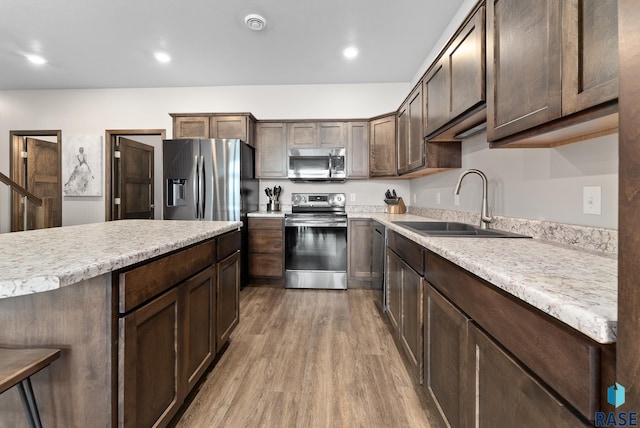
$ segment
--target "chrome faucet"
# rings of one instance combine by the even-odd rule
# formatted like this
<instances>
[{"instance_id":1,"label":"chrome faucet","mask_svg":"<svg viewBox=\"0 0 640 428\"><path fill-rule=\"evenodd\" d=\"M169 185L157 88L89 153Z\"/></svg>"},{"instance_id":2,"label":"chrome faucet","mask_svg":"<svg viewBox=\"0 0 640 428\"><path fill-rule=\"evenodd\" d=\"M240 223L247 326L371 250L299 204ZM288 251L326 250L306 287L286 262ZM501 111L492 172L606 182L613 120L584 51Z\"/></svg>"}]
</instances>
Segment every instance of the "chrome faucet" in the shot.
<instances>
[{"instance_id":1,"label":"chrome faucet","mask_svg":"<svg viewBox=\"0 0 640 428\"><path fill-rule=\"evenodd\" d=\"M467 175L471 173L475 173L481 177L483 183L482 200L481 216L480 229L487 229L487 225L493 221L493 217L489 215L488 200L488 180L485 174L481 171L477 169L469 169L462 173L458 181L454 190L454 195L459 195L463 178Z\"/></svg>"}]
</instances>

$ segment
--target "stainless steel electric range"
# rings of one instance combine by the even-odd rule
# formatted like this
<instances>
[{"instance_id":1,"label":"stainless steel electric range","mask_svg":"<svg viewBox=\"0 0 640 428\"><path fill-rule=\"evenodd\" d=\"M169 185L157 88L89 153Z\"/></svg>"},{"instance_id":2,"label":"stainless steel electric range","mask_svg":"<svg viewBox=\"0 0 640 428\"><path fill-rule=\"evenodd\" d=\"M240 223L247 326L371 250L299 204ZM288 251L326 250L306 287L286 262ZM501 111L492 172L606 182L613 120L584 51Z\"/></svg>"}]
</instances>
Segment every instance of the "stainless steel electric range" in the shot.
<instances>
[{"instance_id":1,"label":"stainless steel electric range","mask_svg":"<svg viewBox=\"0 0 640 428\"><path fill-rule=\"evenodd\" d=\"M293 193L292 198L292 213L285 213L285 288L347 289L347 215L345 209L346 197L344 193Z\"/></svg>"}]
</instances>

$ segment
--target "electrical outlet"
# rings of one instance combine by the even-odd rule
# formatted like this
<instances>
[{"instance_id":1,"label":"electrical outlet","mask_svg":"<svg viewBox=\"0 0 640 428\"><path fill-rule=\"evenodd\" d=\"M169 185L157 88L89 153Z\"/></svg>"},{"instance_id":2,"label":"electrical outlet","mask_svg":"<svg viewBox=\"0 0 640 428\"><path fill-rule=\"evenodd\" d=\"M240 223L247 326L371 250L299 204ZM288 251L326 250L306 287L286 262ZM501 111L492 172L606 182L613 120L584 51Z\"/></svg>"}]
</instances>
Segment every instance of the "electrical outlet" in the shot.
<instances>
[{"instance_id":1,"label":"electrical outlet","mask_svg":"<svg viewBox=\"0 0 640 428\"><path fill-rule=\"evenodd\" d=\"M436 194L436 202L439 206L441 203L441 194L442 193L438 192Z\"/></svg>"},{"instance_id":2,"label":"electrical outlet","mask_svg":"<svg viewBox=\"0 0 640 428\"><path fill-rule=\"evenodd\" d=\"M413 195L413 202L414 204L417 203L417 195L415 192Z\"/></svg>"},{"instance_id":3,"label":"electrical outlet","mask_svg":"<svg viewBox=\"0 0 640 428\"><path fill-rule=\"evenodd\" d=\"M356 194L354 193L350 193L350 200L351 202L355 202L356 200Z\"/></svg>"},{"instance_id":4,"label":"electrical outlet","mask_svg":"<svg viewBox=\"0 0 640 428\"><path fill-rule=\"evenodd\" d=\"M460 204L460 196L458 195L454 195L454 204L455 206L459 206Z\"/></svg>"},{"instance_id":5,"label":"electrical outlet","mask_svg":"<svg viewBox=\"0 0 640 428\"><path fill-rule=\"evenodd\" d=\"M601 215L601 186L585 186L583 189L583 214Z\"/></svg>"}]
</instances>

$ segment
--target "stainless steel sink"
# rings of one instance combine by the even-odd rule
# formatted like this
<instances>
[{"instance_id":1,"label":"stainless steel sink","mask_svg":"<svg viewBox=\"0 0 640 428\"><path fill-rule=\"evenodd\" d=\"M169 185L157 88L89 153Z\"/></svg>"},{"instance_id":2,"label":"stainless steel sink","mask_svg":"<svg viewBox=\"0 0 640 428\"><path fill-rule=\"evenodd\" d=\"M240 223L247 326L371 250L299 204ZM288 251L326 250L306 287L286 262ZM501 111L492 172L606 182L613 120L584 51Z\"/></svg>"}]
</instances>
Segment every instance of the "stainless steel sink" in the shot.
<instances>
[{"instance_id":1,"label":"stainless steel sink","mask_svg":"<svg viewBox=\"0 0 640 428\"><path fill-rule=\"evenodd\" d=\"M440 237L460 237L505 238L530 238L529 236L503 231L488 229L483 229L469 224L454 222L438 222L416 221L395 221L394 224L409 229L414 232L427 236Z\"/></svg>"}]
</instances>

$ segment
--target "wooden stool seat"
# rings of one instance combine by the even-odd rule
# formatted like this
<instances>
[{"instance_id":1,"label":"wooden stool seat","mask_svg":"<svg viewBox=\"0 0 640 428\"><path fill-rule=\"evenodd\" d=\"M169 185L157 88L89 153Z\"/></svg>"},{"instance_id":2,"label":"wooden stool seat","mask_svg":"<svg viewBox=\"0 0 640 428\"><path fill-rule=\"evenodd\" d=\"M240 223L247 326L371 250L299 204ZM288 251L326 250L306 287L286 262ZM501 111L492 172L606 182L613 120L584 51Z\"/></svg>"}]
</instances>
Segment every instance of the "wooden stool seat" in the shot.
<instances>
[{"instance_id":1,"label":"wooden stool seat","mask_svg":"<svg viewBox=\"0 0 640 428\"><path fill-rule=\"evenodd\" d=\"M39 428L41 424L30 380L30 376L36 373L50 364L60 356L60 349L42 349L36 348L32 349L0 348L0 394L14 386L18 385L20 393L30 426Z\"/></svg>"}]
</instances>

